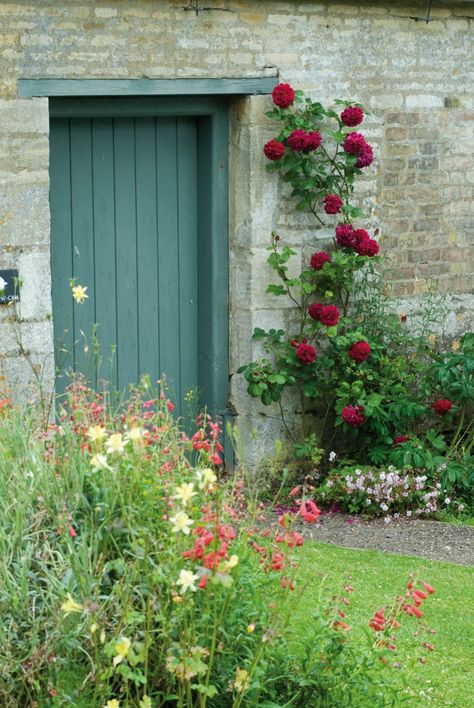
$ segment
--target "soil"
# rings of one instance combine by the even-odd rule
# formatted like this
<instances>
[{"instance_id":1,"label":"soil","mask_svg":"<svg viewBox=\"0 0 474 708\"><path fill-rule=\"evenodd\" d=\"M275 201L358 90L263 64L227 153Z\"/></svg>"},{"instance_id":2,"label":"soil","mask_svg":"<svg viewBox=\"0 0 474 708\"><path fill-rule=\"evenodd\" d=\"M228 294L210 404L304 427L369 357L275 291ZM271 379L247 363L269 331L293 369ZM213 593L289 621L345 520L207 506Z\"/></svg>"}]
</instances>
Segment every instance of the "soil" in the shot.
<instances>
[{"instance_id":1,"label":"soil","mask_svg":"<svg viewBox=\"0 0 474 708\"><path fill-rule=\"evenodd\" d=\"M362 548L423 557L430 559L450 562L466 566L474 566L474 527L466 526L457 526L438 521L418 519L406 519L385 523L383 519L365 520L340 513L322 513L317 524L311 528L311 537L315 541L353 548Z\"/></svg>"}]
</instances>

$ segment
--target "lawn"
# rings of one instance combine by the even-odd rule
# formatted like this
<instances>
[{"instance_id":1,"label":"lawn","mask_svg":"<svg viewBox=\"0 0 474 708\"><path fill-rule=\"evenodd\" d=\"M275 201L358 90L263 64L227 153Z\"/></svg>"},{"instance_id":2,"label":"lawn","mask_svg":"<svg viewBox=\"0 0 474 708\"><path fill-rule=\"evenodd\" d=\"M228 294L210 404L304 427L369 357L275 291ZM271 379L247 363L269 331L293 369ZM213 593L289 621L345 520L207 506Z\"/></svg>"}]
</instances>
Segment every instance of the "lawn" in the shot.
<instances>
[{"instance_id":1,"label":"lawn","mask_svg":"<svg viewBox=\"0 0 474 708\"><path fill-rule=\"evenodd\" d=\"M474 656L474 619L473 596L474 569L444 562L430 561L419 558L372 551L348 549L320 543L308 543L304 546L306 579L317 591L323 576L328 575L327 581L336 587L349 577L354 588L348 613L349 622L363 639L363 627L372 616L375 608L380 608L404 588L404 583L411 572L430 583L437 591L423 604L424 616L429 626L437 630L437 634L426 638L436 646L425 664L416 663L413 667L406 695L409 705L459 706L468 705L472 691ZM306 606L297 610L296 629L304 630L306 613L313 608ZM417 638L407 637L406 646L409 654L415 650ZM307 593L317 603L318 593Z\"/></svg>"}]
</instances>

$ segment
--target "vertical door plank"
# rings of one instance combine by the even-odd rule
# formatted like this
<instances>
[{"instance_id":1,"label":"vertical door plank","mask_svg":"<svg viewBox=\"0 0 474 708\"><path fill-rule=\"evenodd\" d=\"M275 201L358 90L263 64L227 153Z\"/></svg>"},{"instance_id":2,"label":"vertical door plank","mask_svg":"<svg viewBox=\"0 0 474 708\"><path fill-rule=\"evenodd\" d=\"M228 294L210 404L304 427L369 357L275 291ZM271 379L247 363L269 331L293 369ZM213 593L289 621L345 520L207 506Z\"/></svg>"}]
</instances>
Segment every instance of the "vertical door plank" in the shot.
<instances>
[{"instance_id":1,"label":"vertical door plank","mask_svg":"<svg viewBox=\"0 0 474 708\"><path fill-rule=\"evenodd\" d=\"M94 276L95 290L95 313L97 328L97 337L100 348L97 377L110 382L116 389L117 383L117 312L116 308L117 296L115 230L113 127L112 118L92 119L92 142L94 253L95 272Z\"/></svg>"},{"instance_id":2,"label":"vertical door plank","mask_svg":"<svg viewBox=\"0 0 474 708\"><path fill-rule=\"evenodd\" d=\"M51 122L50 139L51 158L50 163L50 191L51 231L54 236L51 242L51 260L54 337L55 363L61 377L58 381L57 390L61 393L67 383L60 373L73 367L73 299L71 294L70 283L72 276L71 215L70 148L69 119L57 119Z\"/></svg>"},{"instance_id":3,"label":"vertical door plank","mask_svg":"<svg viewBox=\"0 0 474 708\"><path fill-rule=\"evenodd\" d=\"M178 166L178 237L179 259L180 317L179 323L180 345L179 350L181 398L190 390L196 388L198 381L198 318L199 314L198 301L198 235L197 231L198 219L197 190L197 128L195 119L180 117L177 121L177 143L179 147L177 156Z\"/></svg>"},{"instance_id":4,"label":"vertical door plank","mask_svg":"<svg viewBox=\"0 0 474 708\"><path fill-rule=\"evenodd\" d=\"M139 376L138 297L137 263L136 212L135 158L135 127L133 118L115 118L114 123L115 200L115 218L117 281L117 347L118 385L119 389L125 389L129 384L138 382Z\"/></svg>"},{"instance_id":5,"label":"vertical door plank","mask_svg":"<svg viewBox=\"0 0 474 708\"><path fill-rule=\"evenodd\" d=\"M170 395L178 407L181 401L179 354L180 295L178 273L179 264L178 243L177 147L176 118L165 118L156 119L157 208L158 222L158 269L159 303L160 375L165 374L168 382Z\"/></svg>"},{"instance_id":6,"label":"vertical door plank","mask_svg":"<svg viewBox=\"0 0 474 708\"><path fill-rule=\"evenodd\" d=\"M92 192L92 168L91 121L87 119L74 118L70 122L71 170L72 240L73 276L78 284L86 286L89 298L82 304L74 304L74 333L75 347L74 366L75 370L84 373L92 385L96 386L95 363L93 354L92 325L96 322L95 309L94 264L93 201Z\"/></svg>"},{"instance_id":7,"label":"vertical door plank","mask_svg":"<svg viewBox=\"0 0 474 708\"><path fill-rule=\"evenodd\" d=\"M140 374L150 374L153 383L160 376L158 328L158 292L157 271L158 243L157 232L155 140L155 118L137 118L135 122L136 179L137 239L138 295L139 353L139 366Z\"/></svg>"}]
</instances>

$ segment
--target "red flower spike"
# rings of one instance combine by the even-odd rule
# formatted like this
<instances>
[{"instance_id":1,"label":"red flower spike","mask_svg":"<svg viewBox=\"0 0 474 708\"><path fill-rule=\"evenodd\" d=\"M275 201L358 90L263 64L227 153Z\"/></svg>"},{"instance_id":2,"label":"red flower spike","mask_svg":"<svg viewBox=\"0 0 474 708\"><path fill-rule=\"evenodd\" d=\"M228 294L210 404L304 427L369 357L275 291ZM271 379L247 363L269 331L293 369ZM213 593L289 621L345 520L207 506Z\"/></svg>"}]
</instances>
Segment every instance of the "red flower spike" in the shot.
<instances>
[{"instance_id":1,"label":"red flower spike","mask_svg":"<svg viewBox=\"0 0 474 708\"><path fill-rule=\"evenodd\" d=\"M413 596L417 596L421 599L419 600L423 600L427 599L427 594L421 590L415 589L413 592Z\"/></svg>"},{"instance_id":2,"label":"red flower spike","mask_svg":"<svg viewBox=\"0 0 474 708\"><path fill-rule=\"evenodd\" d=\"M426 582L422 582L422 584L425 589L429 594L433 594L435 591L435 589L427 583Z\"/></svg>"},{"instance_id":3,"label":"red flower spike","mask_svg":"<svg viewBox=\"0 0 474 708\"><path fill-rule=\"evenodd\" d=\"M321 512L316 505L312 500L302 502L299 513L303 520L309 523L316 523L319 516Z\"/></svg>"},{"instance_id":4,"label":"red flower spike","mask_svg":"<svg viewBox=\"0 0 474 708\"><path fill-rule=\"evenodd\" d=\"M75 538L77 537L77 533L71 524L70 526L69 524L68 531L71 538Z\"/></svg>"},{"instance_id":5,"label":"red flower spike","mask_svg":"<svg viewBox=\"0 0 474 708\"><path fill-rule=\"evenodd\" d=\"M299 492L299 486L296 486L290 491L289 496L291 497L295 497Z\"/></svg>"}]
</instances>

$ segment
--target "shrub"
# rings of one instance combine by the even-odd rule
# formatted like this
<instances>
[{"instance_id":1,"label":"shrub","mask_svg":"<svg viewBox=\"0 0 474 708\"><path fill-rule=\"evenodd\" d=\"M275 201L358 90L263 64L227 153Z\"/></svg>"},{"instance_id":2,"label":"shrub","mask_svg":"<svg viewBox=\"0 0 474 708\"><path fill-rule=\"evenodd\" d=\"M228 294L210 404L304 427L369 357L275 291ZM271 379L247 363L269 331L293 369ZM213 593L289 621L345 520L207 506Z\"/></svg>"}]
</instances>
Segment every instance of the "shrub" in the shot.
<instances>
[{"instance_id":1,"label":"shrub","mask_svg":"<svg viewBox=\"0 0 474 708\"><path fill-rule=\"evenodd\" d=\"M322 599L315 616L307 618L307 635L294 639L291 629L295 603L304 608L305 586L298 579L304 524L316 522L319 512L314 501L298 489L295 513L283 513L276 525L267 526L241 475L226 479L220 463L219 424L206 415L198 417L196 432L189 439L172 418L173 405L164 393L153 395L145 381L123 408L112 411L107 394L97 395L80 382L72 386L58 423L39 431L31 417L6 404L0 413L0 602L1 614L0 703L4 706L140 706L224 707L293 705L366 705L367 699L379 706L394 704L401 673L387 670L395 660L404 663L402 647L396 654L376 632L366 647L350 641L350 625L343 620L349 599L347 587L336 599ZM412 613L400 605L401 615Z\"/></svg>"}]
</instances>

